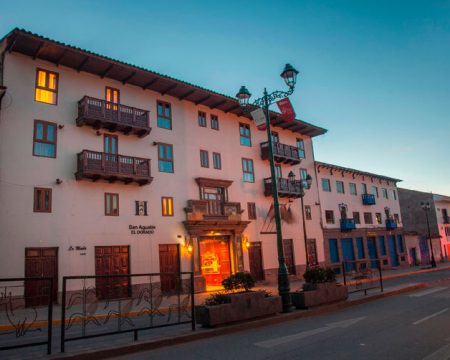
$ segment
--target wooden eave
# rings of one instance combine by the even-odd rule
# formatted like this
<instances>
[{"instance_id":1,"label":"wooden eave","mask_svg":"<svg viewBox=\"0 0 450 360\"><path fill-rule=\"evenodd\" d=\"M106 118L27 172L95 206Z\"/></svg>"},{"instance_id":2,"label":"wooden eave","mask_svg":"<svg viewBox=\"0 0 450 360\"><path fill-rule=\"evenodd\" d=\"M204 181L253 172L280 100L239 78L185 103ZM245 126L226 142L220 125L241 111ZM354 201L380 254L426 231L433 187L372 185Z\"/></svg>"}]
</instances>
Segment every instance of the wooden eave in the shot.
<instances>
[{"instance_id":1,"label":"wooden eave","mask_svg":"<svg viewBox=\"0 0 450 360\"><path fill-rule=\"evenodd\" d=\"M22 29L16 28L0 40L7 42L6 49L10 52L14 52L53 63L57 66L63 66L96 75L102 78L106 77L124 83L147 89L196 104L201 104L212 109L216 109L239 116L251 118L250 114L244 114L237 100L231 97L152 71L113 59L82 49L49 39ZM299 120L288 122L281 119L280 114L272 111L271 116L271 122L273 126L283 128L312 137L324 134L327 130Z\"/></svg>"},{"instance_id":2,"label":"wooden eave","mask_svg":"<svg viewBox=\"0 0 450 360\"><path fill-rule=\"evenodd\" d=\"M228 188L234 182L230 180L217 179L207 178L195 178L196 183L200 186L205 187L219 187Z\"/></svg>"}]
</instances>

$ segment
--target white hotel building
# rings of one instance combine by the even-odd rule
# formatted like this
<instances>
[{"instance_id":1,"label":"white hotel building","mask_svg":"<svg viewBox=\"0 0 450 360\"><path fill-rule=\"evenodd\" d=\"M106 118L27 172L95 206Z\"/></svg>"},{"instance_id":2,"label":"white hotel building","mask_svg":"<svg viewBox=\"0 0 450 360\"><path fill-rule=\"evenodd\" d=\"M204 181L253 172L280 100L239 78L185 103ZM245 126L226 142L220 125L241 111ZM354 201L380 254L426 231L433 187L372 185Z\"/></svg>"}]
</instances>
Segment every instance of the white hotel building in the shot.
<instances>
[{"instance_id":1,"label":"white hotel building","mask_svg":"<svg viewBox=\"0 0 450 360\"><path fill-rule=\"evenodd\" d=\"M258 131L248 115L244 114L236 99L175 79L15 28L0 40L0 256L0 277L53 276L61 291L61 276L190 271L193 260L196 290L213 289L224 278L239 270L251 271L259 280L276 281L278 265L274 226L268 214L272 203L266 132ZM306 172L316 176L311 139L327 131L300 120L285 122L273 111L271 121L277 143L275 151L280 179L279 189L284 217L283 226L284 247L287 265L292 276L300 275L305 265L305 252L299 200L299 177ZM324 263L329 255L324 252L317 184L314 180L312 188L306 192L304 202L310 209L311 220L306 222L311 262ZM109 284L97 289L100 297L129 293L133 284ZM393 213L398 213L398 201L380 199L380 206L389 205ZM363 206L360 197L353 202L347 201L351 212ZM394 188L396 182L381 178L379 187ZM298 176L295 183L288 183L287 176L291 171ZM167 291L175 285L169 280L161 284ZM322 199L324 210L337 210ZM381 225L369 230L375 232L386 232ZM319 165L321 178L329 170ZM325 224L328 244L331 227ZM41 289L28 289L28 293L36 295ZM345 178L351 179L351 173L345 173Z\"/></svg>"}]
</instances>

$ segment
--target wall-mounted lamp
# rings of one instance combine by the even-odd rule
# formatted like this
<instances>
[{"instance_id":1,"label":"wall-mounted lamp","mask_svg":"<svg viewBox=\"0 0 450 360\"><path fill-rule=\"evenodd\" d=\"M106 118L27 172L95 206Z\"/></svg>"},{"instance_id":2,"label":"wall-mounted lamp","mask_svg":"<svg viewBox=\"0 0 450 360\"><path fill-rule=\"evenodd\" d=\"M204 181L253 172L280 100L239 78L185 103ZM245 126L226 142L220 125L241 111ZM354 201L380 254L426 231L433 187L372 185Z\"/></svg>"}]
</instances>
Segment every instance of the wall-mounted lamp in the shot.
<instances>
[{"instance_id":1,"label":"wall-mounted lamp","mask_svg":"<svg viewBox=\"0 0 450 360\"><path fill-rule=\"evenodd\" d=\"M186 249L189 254L192 254L193 250L193 246L191 241L185 236L184 239L184 245ZM181 237L180 234L179 237Z\"/></svg>"},{"instance_id":2,"label":"wall-mounted lamp","mask_svg":"<svg viewBox=\"0 0 450 360\"><path fill-rule=\"evenodd\" d=\"M153 146L157 146L158 144L158 142L154 141L153 144Z\"/></svg>"},{"instance_id":3,"label":"wall-mounted lamp","mask_svg":"<svg viewBox=\"0 0 450 360\"><path fill-rule=\"evenodd\" d=\"M251 243L249 241L247 237L243 237L243 244L246 249L249 249L251 247Z\"/></svg>"},{"instance_id":4,"label":"wall-mounted lamp","mask_svg":"<svg viewBox=\"0 0 450 360\"><path fill-rule=\"evenodd\" d=\"M59 126L58 124L58 129L63 129L64 127L63 123L62 125L61 123Z\"/></svg>"},{"instance_id":5,"label":"wall-mounted lamp","mask_svg":"<svg viewBox=\"0 0 450 360\"><path fill-rule=\"evenodd\" d=\"M61 179L57 178L56 180L56 184L58 185L62 184L63 181Z\"/></svg>"},{"instance_id":6,"label":"wall-mounted lamp","mask_svg":"<svg viewBox=\"0 0 450 360\"><path fill-rule=\"evenodd\" d=\"M101 132L98 130L97 129L96 134L97 136L101 136Z\"/></svg>"}]
</instances>

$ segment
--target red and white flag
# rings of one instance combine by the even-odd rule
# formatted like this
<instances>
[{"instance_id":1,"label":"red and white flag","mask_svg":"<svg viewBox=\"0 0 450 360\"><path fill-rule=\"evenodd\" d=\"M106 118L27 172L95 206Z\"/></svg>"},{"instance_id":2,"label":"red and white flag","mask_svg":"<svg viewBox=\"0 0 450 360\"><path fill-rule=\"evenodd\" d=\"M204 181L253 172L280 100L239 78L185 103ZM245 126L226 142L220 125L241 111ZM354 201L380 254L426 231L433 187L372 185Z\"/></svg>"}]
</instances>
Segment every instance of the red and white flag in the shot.
<instances>
[{"instance_id":1,"label":"red and white flag","mask_svg":"<svg viewBox=\"0 0 450 360\"><path fill-rule=\"evenodd\" d=\"M258 129L264 131L266 128L266 117L263 109L262 108L258 108L250 113Z\"/></svg>"},{"instance_id":2,"label":"red and white flag","mask_svg":"<svg viewBox=\"0 0 450 360\"><path fill-rule=\"evenodd\" d=\"M294 121L296 115L289 98L285 98L276 102L277 105L279 109L282 114L281 116L283 120L290 121Z\"/></svg>"}]
</instances>

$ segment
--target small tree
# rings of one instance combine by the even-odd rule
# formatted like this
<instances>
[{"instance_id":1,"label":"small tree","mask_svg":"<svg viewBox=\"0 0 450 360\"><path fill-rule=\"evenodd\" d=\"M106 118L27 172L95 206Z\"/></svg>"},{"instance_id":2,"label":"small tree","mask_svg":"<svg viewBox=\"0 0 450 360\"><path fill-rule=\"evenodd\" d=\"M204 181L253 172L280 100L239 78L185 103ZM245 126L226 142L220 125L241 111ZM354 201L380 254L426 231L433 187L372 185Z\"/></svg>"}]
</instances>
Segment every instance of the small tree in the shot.
<instances>
[{"instance_id":1,"label":"small tree","mask_svg":"<svg viewBox=\"0 0 450 360\"><path fill-rule=\"evenodd\" d=\"M233 291L243 291L247 292L248 291L255 286L255 279L250 273L246 272L238 272L221 281L223 286L224 286L225 290L230 292Z\"/></svg>"}]
</instances>

